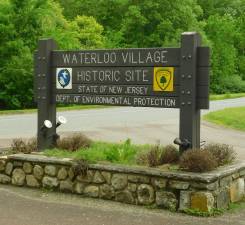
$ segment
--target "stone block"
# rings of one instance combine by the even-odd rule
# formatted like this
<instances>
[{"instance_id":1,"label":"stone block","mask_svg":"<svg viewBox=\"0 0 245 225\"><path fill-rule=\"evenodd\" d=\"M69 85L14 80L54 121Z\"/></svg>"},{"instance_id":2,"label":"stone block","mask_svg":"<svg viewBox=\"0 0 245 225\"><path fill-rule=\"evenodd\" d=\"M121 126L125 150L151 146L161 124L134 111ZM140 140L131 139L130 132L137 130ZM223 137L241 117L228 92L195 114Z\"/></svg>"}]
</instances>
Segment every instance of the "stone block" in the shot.
<instances>
[{"instance_id":1,"label":"stone block","mask_svg":"<svg viewBox=\"0 0 245 225\"><path fill-rule=\"evenodd\" d=\"M244 169L240 171L239 174L241 177L245 176L245 169Z\"/></svg>"},{"instance_id":2,"label":"stone block","mask_svg":"<svg viewBox=\"0 0 245 225\"><path fill-rule=\"evenodd\" d=\"M5 171L5 172L7 175L11 175L14 167L13 168L13 163L9 162L6 164Z\"/></svg>"},{"instance_id":3,"label":"stone block","mask_svg":"<svg viewBox=\"0 0 245 225\"><path fill-rule=\"evenodd\" d=\"M84 192L83 192L85 196L92 197L97 198L95 197L99 197L99 188L98 186L90 185L86 187L85 186Z\"/></svg>"},{"instance_id":4,"label":"stone block","mask_svg":"<svg viewBox=\"0 0 245 225\"><path fill-rule=\"evenodd\" d=\"M86 175L79 175L76 177L77 181L78 181L86 183L91 183L93 179L94 173L94 171L90 170L88 170Z\"/></svg>"},{"instance_id":5,"label":"stone block","mask_svg":"<svg viewBox=\"0 0 245 225\"><path fill-rule=\"evenodd\" d=\"M12 174L12 184L15 185L20 186L24 185L25 181L25 174L23 170L19 168L18 168L14 169L14 170Z\"/></svg>"},{"instance_id":6,"label":"stone block","mask_svg":"<svg viewBox=\"0 0 245 225\"><path fill-rule=\"evenodd\" d=\"M39 165L35 165L33 169L33 175L34 175L36 179L41 180L43 178L44 172L43 168Z\"/></svg>"},{"instance_id":7,"label":"stone block","mask_svg":"<svg viewBox=\"0 0 245 225\"><path fill-rule=\"evenodd\" d=\"M138 175L128 175L128 181L133 183L137 183L144 184L144 183L146 184L150 183L150 178L146 176Z\"/></svg>"},{"instance_id":8,"label":"stone block","mask_svg":"<svg viewBox=\"0 0 245 225\"><path fill-rule=\"evenodd\" d=\"M67 169L63 167L61 168L60 168L58 172L57 177L59 180L65 180L67 178L68 174L67 170L65 170Z\"/></svg>"},{"instance_id":9,"label":"stone block","mask_svg":"<svg viewBox=\"0 0 245 225\"><path fill-rule=\"evenodd\" d=\"M102 171L101 173L105 180L107 184L111 184L111 173L110 172Z\"/></svg>"},{"instance_id":10,"label":"stone block","mask_svg":"<svg viewBox=\"0 0 245 225\"><path fill-rule=\"evenodd\" d=\"M244 189L245 191L244 186L244 180L243 178L239 178L239 179L233 181L230 186L230 198L231 202L237 202L242 200L245 194Z\"/></svg>"},{"instance_id":11,"label":"stone block","mask_svg":"<svg viewBox=\"0 0 245 225\"><path fill-rule=\"evenodd\" d=\"M160 190L162 191L157 191L156 194L156 205L161 208L165 208L170 210L172 211L176 211L177 206L178 202L178 201L174 193L166 191Z\"/></svg>"},{"instance_id":12,"label":"stone block","mask_svg":"<svg viewBox=\"0 0 245 225\"><path fill-rule=\"evenodd\" d=\"M85 188L85 184L83 183L77 182L74 187L74 189L75 193L79 194L83 194L84 188Z\"/></svg>"},{"instance_id":13,"label":"stone block","mask_svg":"<svg viewBox=\"0 0 245 225\"><path fill-rule=\"evenodd\" d=\"M153 178L152 180L152 184L155 188L160 189L165 188L167 185L167 179L161 178Z\"/></svg>"},{"instance_id":14,"label":"stone block","mask_svg":"<svg viewBox=\"0 0 245 225\"><path fill-rule=\"evenodd\" d=\"M240 176L239 172L232 174L232 179L235 180L240 177Z\"/></svg>"},{"instance_id":15,"label":"stone block","mask_svg":"<svg viewBox=\"0 0 245 225\"><path fill-rule=\"evenodd\" d=\"M5 160L0 160L0 172L4 171L5 170L6 162Z\"/></svg>"},{"instance_id":16,"label":"stone block","mask_svg":"<svg viewBox=\"0 0 245 225\"><path fill-rule=\"evenodd\" d=\"M180 191L179 206L179 210L182 211L186 209L190 208L191 204L191 197L192 191Z\"/></svg>"},{"instance_id":17,"label":"stone block","mask_svg":"<svg viewBox=\"0 0 245 225\"><path fill-rule=\"evenodd\" d=\"M223 209L228 208L230 201L229 189L227 188L224 189L218 192L216 199L218 200L216 200L217 202L217 208L219 209Z\"/></svg>"},{"instance_id":18,"label":"stone block","mask_svg":"<svg viewBox=\"0 0 245 225\"><path fill-rule=\"evenodd\" d=\"M68 172L68 175L70 180L74 180L75 176L74 170L71 166ZM80 174L80 176L81 176L81 175ZM77 175L77 177L78 177L78 176Z\"/></svg>"},{"instance_id":19,"label":"stone block","mask_svg":"<svg viewBox=\"0 0 245 225\"><path fill-rule=\"evenodd\" d=\"M38 180L32 175L26 175L26 180L27 186L32 187L36 187L36 188L40 187L40 184Z\"/></svg>"},{"instance_id":20,"label":"stone block","mask_svg":"<svg viewBox=\"0 0 245 225\"><path fill-rule=\"evenodd\" d=\"M190 183L182 181L174 180L170 180L168 186L170 188L174 189L178 189L185 190L189 188L190 184Z\"/></svg>"},{"instance_id":21,"label":"stone block","mask_svg":"<svg viewBox=\"0 0 245 225\"><path fill-rule=\"evenodd\" d=\"M23 169L26 174L31 174L33 170L33 167L31 163L29 162L24 162L23 165Z\"/></svg>"},{"instance_id":22,"label":"stone block","mask_svg":"<svg viewBox=\"0 0 245 225\"><path fill-rule=\"evenodd\" d=\"M209 192L195 192L191 194L191 208L199 210L203 212L210 212L214 207L214 196Z\"/></svg>"},{"instance_id":23,"label":"stone block","mask_svg":"<svg viewBox=\"0 0 245 225\"><path fill-rule=\"evenodd\" d=\"M114 174L112 177L111 181L112 185L115 190L124 190L122 189L126 188L127 184L127 175L121 174Z\"/></svg>"},{"instance_id":24,"label":"stone block","mask_svg":"<svg viewBox=\"0 0 245 225\"><path fill-rule=\"evenodd\" d=\"M220 182L216 181L212 183L193 182L191 183L191 187L196 189L207 190L215 190L219 188L219 183Z\"/></svg>"},{"instance_id":25,"label":"stone block","mask_svg":"<svg viewBox=\"0 0 245 225\"><path fill-rule=\"evenodd\" d=\"M135 192L137 191L137 184L133 183L128 183L128 189L129 191L134 193Z\"/></svg>"},{"instance_id":26,"label":"stone block","mask_svg":"<svg viewBox=\"0 0 245 225\"><path fill-rule=\"evenodd\" d=\"M11 179L10 177L4 174L0 174L0 183L2 184L6 184L10 183Z\"/></svg>"},{"instance_id":27,"label":"stone block","mask_svg":"<svg viewBox=\"0 0 245 225\"><path fill-rule=\"evenodd\" d=\"M137 192L138 200L139 204L145 205L149 205L153 203L155 200L155 195L153 187L147 184L140 184L138 187Z\"/></svg>"},{"instance_id":28,"label":"stone block","mask_svg":"<svg viewBox=\"0 0 245 225\"><path fill-rule=\"evenodd\" d=\"M111 199L115 197L115 192L112 186L111 186L107 184L104 184L100 186L100 197L104 199Z\"/></svg>"},{"instance_id":29,"label":"stone block","mask_svg":"<svg viewBox=\"0 0 245 225\"><path fill-rule=\"evenodd\" d=\"M225 177L220 180L220 186L221 188L224 187L222 188L226 187L230 186L230 185L232 181L232 176L227 176L229 177Z\"/></svg>"},{"instance_id":30,"label":"stone block","mask_svg":"<svg viewBox=\"0 0 245 225\"><path fill-rule=\"evenodd\" d=\"M60 181L60 191L65 192L73 192L73 183L68 179L69 180L64 180Z\"/></svg>"},{"instance_id":31,"label":"stone block","mask_svg":"<svg viewBox=\"0 0 245 225\"><path fill-rule=\"evenodd\" d=\"M47 176L43 177L42 181L43 187L52 189L58 187L59 183L58 179L55 177L50 177Z\"/></svg>"},{"instance_id":32,"label":"stone block","mask_svg":"<svg viewBox=\"0 0 245 225\"><path fill-rule=\"evenodd\" d=\"M56 166L52 165L46 165L44 170L46 175L54 177L54 175L55 177L57 173L57 169Z\"/></svg>"},{"instance_id":33,"label":"stone block","mask_svg":"<svg viewBox=\"0 0 245 225\"><path fill-rule=\"evenodd\" d=\"M116 201L130 204L134 204L135 202L134 198L131 192L127 191L119 191L121 192L116 192L115 197L115 199Z\"/></svg>"},{"instance_id":34,"label":"stone block","mask_svg":"<svg viewBox=\"0 0 245 225\"><path fill-rule=\"evenodd\" d=\"M15 161L14 160L13 165L14 168L21 167L23 166L23 162L19 161Z\"/></svg>"},{"instance_id":35,"label":"stone block","mask_svg":"<svg viewBox=\"0 0 245 225\"><path fill-rule=\"evenodd\" d=\"M99 171L96 171L93 178L93 183L100 184L104 183L105 181L104 177L103 177Z\"/></svg>"}]
</instances>

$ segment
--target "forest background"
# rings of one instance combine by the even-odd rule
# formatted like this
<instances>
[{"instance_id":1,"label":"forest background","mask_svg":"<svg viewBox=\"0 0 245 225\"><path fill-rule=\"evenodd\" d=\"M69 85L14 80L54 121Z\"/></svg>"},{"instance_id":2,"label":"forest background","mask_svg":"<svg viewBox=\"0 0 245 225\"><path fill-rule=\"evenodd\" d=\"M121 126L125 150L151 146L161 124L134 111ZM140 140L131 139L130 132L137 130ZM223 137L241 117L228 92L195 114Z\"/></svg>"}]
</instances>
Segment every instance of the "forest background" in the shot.
<instances>
[{"instance_id":1,"label":"forest background","mask_svg":"<svg viewBox=\"0 0 245 225\"><path fill-rule=\"evenodd\" d=\"M181 32L190 31L196 31L201 33L203 38L203 44L211 47L212 52L211 67L211 93L232 93L245 92L245 0L0 0L0 109L16 109L35 108L33 97L33 53L37 47L37 43L40 38L53 37L57 42L60 49L85 49L108 48L157 47L174 47L179 46Z\"/></svg>"}]
</instances>

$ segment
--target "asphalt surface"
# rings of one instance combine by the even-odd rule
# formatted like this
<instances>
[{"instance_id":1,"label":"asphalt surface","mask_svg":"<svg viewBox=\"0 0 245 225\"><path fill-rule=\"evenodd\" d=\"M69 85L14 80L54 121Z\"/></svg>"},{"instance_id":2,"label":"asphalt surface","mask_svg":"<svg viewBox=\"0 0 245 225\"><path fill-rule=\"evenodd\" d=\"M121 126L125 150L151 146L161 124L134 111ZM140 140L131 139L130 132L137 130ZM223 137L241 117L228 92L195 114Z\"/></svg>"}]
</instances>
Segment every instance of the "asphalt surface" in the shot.
<instances>
[{"instance_id":1,"label":"asphalt surface","mask_svg":"<svg viewBox=\"0 0 245 225\"><path fill-rule=\"evenodd\" d=\"M95 140L101 140L114 142L123 141L129 138L135 143L148 143L155 144L160 142L162 144L170 144L178 136L179 124L179 110L177 109L140 108L122 107L108 107L110 108L75 111L70 111L59 113L59 115L63 115L67 118L68 123L58 128L58 134L65 135L75 132L82 132ZM37 114L24 114L22 115L18 115L0 116L0 148L3 147L9 146L13 138L27 138L34 137L37 132ZM241 158L245 159L245 132L241 132L230 129L225 129L202 121L201 128L201 139L209 143L214 142L225 143L234 146ZM245 106L245 98L238 98L236 99L231 99L211 102L210 110L203 110L202 114L228 107Z\"/></svg>"},{"instance_id":2,"label":"asphalt surface","mask_svg":"<svg viewBox=\"0 0 245 225\"><path fill-rule=\"evenodd\" d=\"M38 190L0 185L0 210L1 214L0 219L0 225L197 225L195 224L202 225L245 225L245 209L240 209L232 213L227 213L223 216L204 218L188 216L188 215L173 213L164 210L154 209L148 209L142 206L137 206L127 205L109 201L98 200L83 198L79 196L59 193L45 192Z\"/></svg>"}]
</instances>

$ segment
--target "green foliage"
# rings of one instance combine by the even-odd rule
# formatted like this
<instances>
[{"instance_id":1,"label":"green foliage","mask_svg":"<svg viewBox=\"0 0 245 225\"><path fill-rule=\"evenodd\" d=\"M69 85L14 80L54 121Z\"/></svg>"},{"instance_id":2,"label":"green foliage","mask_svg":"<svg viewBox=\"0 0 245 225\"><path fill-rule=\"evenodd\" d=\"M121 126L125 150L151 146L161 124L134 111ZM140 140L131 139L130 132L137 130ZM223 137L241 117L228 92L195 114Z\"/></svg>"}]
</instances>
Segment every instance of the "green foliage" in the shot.
<instances>
[{"instance_id":1,"label":"green foliage","mask_svg":"<svg viewBox=\"0 0 245 225\"><path fill-rule=\"evenodd\" d=\"M206 217L217 216L222 215L225 211L225 209L218 209L214 208L209 212L203 212L197 209L185 209L184 212L189 215L193 216L202 217Z\"/></svg>"},{"instance_id":2,"label":"green foliage","mask_svg":"<svg viewBox=\"0 0 245 225\"><path fill-rule=\"evenodd\" d=\"M28 108L33 107L33 52L36 48L37 42L40 38L53 37L57 42L59 47L63 49L96 48L103 47L104 41L102 34L103 29L93 18L84 16L78 17L73 21L69 21L63 16L61 6L52 0L13 0L5 1L1 0L0 3L0 87L0 106L7 109Z\"/></svg>"},{"instance_id":3,"label":"green foliage","mask_svg":"<svg viewBox=\"0 0 245 225\"><path fill-rule=\"evenodd\" d=\"M69 151L57 149L45 150L44 154L49 156L64 157L70 157L76 159L82 159L86 160L90 162L107 162L125 164L135 164L136 159L136 155L138 152L145 151L145 149L149 147L144 145L143 146L135 145L131 144L131 140L126 140L125 142L118 144L110 143L96 142L92 142L90 146L87 148L81 148L80 150L71 152L72 151Z\"/></svg>"},{"instance_id":4,"label":"green foliage","mask_svg":"<svg viewBox=\"0 0 245 225\"><path fill-rule=\"evenodd\" d=\"M32 56L37 44L38 39L42 38L51 37L55 39L60 49L93 49L98 48L145 47L178 46L180 39L180 34L185 31L197 31L201 33L205 43L212 48L211 92L218 93L245 92L245 13L245 0L178 0L174 1L166 0L60 0L0 0L0 107L7 109L29 108L34 106L33 99L33 61Z\"/></svg>"}]
</instances>

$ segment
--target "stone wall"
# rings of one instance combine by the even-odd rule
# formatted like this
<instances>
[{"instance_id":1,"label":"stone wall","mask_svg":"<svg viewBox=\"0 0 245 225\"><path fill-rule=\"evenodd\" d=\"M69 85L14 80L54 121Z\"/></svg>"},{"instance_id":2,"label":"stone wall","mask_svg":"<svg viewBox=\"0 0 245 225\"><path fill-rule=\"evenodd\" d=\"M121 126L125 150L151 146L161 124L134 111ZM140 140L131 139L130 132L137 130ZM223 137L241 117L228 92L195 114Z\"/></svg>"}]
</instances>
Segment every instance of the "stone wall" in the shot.
<instances>
[{"instance_id":1,"label":"stone wall","mask_svg":"<svg viewBox=\"0 0 245 225\"><path fill-rule=\"evenodd\" d=\"M158 169L152 169L148 168L93 164L88 166L87 175L76 175L73 168L74 162L70 159L64 159L50 158L40 155L33 155L17 154L0 158L0 183L5 184L10 184L18 186L25 186L33 188L46 188L64 192L72 193L89 197L106 199L130 204L143 205L150 205L175 211L176 210L183 211L188 208L194 208L203 211L209 211L214 208L227 208L230 202L236 202L241 200L244 196L245 162L236 163L236 164L224 167L212 172L199 174L198 173L176 172L165 172Z\"/></svg>"}]
</instances>

